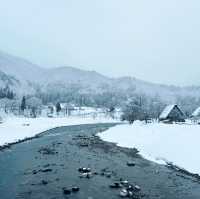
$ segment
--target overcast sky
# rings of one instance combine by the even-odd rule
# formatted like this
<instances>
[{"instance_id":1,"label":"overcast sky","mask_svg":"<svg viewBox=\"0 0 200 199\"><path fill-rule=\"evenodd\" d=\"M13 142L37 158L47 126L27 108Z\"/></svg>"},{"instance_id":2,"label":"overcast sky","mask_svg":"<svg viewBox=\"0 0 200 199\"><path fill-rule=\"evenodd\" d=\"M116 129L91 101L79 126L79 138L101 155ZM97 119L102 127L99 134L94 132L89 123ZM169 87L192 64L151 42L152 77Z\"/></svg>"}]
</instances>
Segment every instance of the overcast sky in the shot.
<instances>
[{"instance_id":1,"label":"overcast sky","mask_svg":"<svg viewBox=\"0 0 200 199\"><path fill-rule=\"evenodd\" d=\"M159 0L16 0L0 0L0 50L26 58L33 62L46 67L63 66L72 66L90 70L95 70L109 76L115 76L130 75L148 81L179 85L200 84L200 10L200 0L169 0L165 1Z\"/></svg>"}]
</instances>

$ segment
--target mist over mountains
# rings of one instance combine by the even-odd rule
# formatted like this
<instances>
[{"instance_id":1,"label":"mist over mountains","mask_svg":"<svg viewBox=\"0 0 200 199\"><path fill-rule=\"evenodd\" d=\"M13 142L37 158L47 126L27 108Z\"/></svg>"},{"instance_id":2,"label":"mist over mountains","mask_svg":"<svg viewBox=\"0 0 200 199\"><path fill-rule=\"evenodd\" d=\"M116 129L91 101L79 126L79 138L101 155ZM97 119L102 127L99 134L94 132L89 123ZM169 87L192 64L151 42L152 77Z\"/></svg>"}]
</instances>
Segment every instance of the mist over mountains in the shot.
<instances>
[{"instance_id":1,"label":"mist over mountains","mask_svg":"<svg viewBox=\"0 0 200 199\"><path fill-rule=\"evenodd\" d=\"M186 96L200 98L200 87L185 87L169 86L152 83L137 79L132 77L128 77L114 78L107 77L94 71L86 71L71 67L57 67L49 69L41 67L21 58L10 55L0 51L0 87L2 88L8 86L12 89L19 95L34 94L38 92L38 91L47 93L55 92L65 92L72 88L83 94L99 94L107 92L118 93L125 95L128 93L134 94L135 93L140 94L144 94L151 97L158 96L167 102L175 102L177 96Z\"/></svg>"}]
</instances>

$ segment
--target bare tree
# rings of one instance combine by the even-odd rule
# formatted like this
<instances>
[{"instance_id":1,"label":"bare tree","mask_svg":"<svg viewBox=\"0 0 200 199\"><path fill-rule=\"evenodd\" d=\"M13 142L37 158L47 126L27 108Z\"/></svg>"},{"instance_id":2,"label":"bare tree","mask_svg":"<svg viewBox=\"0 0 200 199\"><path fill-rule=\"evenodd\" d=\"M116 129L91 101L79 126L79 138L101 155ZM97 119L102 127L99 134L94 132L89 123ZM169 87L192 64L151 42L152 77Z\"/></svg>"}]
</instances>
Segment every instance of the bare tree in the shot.
<instances>
[{"instance_id":1,"label":"bare tree","mask_svg":"<svg viewBox=\"0 0 200 199\"><path fill-rule=\"evenodd\" d=\"M27 106L31 111L31 116L35 118L36 116L37 118L38 113L41 112L42 103L41 99L40 99L36 97L30 97L32 98L28 98L26 102Z\"/></svg>"}]
</instances>

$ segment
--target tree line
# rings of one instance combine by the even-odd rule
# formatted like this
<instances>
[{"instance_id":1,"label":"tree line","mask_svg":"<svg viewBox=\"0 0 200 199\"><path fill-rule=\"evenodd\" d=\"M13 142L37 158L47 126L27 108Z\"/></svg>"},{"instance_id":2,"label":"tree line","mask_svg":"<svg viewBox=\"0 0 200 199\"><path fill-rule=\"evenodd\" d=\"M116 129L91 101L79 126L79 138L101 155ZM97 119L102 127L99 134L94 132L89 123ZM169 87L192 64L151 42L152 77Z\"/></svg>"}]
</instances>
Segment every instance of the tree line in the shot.
<instances>
[{"instance_id":1,"label":"tree line","mask_svg":"<svg viewBox=\"0 0 200 199\"><path fill-rule=\"evenodd\" d=\"M0 99L2 98L15 99L13 98L17 95L7 86L4 88L0 88Z\"/></svg>"},{"instance_id":2,"label":"tree line","mask_svg":"<svg viewBox=\"0 0 200 199\"><path fill-rule=\"evenodd\" d=\"M26 109L30 109L34 117L37 113L41 111L43 105L47 105L50 103L54 105L59 109L58 103L67 103L72 104L76 106L88 106L92 107L105 108L112 111L116 108L121 108L123 112L122 119L127 120L131 122L138 119L142 120L146 120L149 118L158 118L165 106L171 103L175 103L179 105L183 111L188 117L195 109L200 106L200 98L196 97L186 96L175 96L175 101L166 101L162 99L159 95L151 96L147 96L147 95L129 91L125 92L126 91L106 91L99 93L95 93L87 92L83 93L78 87L60 90L55 89L53 90L47 90L46 92L42 92L39 90L33 95L28 95L21 97L18 96L8 87L4 88L0 88L0 104L1 108L6 112L14 112L17 114L23 114Z\"/></svg>"}]
</instances>

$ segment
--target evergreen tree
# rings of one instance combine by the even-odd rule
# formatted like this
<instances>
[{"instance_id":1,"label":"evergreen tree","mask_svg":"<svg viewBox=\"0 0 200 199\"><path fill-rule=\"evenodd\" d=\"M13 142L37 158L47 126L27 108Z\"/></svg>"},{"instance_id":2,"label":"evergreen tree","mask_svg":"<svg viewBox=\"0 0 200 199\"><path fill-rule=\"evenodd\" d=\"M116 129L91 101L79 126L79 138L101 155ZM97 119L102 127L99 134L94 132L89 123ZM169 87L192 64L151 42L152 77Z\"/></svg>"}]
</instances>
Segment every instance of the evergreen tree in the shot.
<instances>
[{"instance_id":1,"label":"evergreen tree","mask_svg":"<svg viewBox=\"0 0 200 199\"><path fill-rule=\"evenodd\" d=\"M23 111L23 113L26 108L26 100L25 96L23 96L21 104L21 111Z\"/></svg>"},{"instance_id":2,"label":"evergreen tree","mask_svg":"<svg viewBox=\"0 0 200 199\"><path fill-rule=\"evenodd\" d=\"M59 102L56 104L56 111L58 114L61 110L61 106Z\"/></svg>"},{"instance_id":3,"label":"evergreen tree","mask_svg":"<svg viewBox=\"0 0 200 199\"><path fill-rule=\"evenodd\" d=\"M11 90L10 89L7 85L5 88L0 88L0 99L3 98L14 99L15 95L13 91Z\"/></svg>"}]
</instances>

